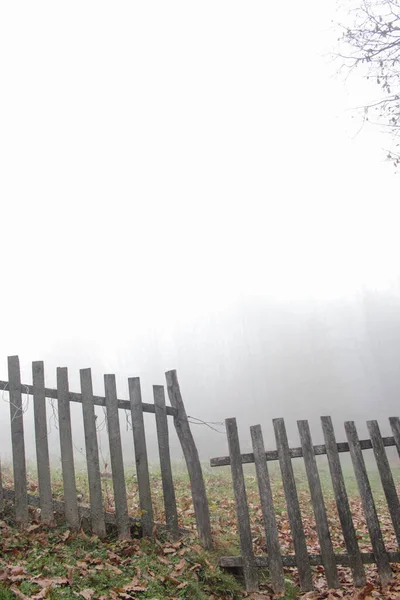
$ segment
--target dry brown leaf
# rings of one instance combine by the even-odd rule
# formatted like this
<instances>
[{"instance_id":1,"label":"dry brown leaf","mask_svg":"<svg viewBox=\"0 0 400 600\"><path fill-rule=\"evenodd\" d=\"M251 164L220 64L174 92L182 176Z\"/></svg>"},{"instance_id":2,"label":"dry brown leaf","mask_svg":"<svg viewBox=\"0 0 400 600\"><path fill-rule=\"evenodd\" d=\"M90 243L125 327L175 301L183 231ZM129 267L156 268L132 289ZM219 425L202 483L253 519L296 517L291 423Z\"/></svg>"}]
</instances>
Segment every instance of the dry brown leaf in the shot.
<instances>
[{"instance_id":1,"label":"dry brown leaf","mask_svg":"<svg viewBox=\"0 0 400 600\"><path fill-rule=\"evenodd\" d=\"M69 582L67 578L65 577L54 577L52 578L36 578L32 579L33 582L38 584L41 587L58 586L67 585Z\"/></svg>"},{"instance_id":2,"label":"dry brown leaf","mask_svg":"<svg viewBox=\"0 0 400 600\"><path fill-rule=\"evenodd\" d=\"M84 597L85 599L86 600L91 600L94 594L95 594L95 590L90 588L87 588L79 592L79 595Z\"/></svg>"}]
</instances>

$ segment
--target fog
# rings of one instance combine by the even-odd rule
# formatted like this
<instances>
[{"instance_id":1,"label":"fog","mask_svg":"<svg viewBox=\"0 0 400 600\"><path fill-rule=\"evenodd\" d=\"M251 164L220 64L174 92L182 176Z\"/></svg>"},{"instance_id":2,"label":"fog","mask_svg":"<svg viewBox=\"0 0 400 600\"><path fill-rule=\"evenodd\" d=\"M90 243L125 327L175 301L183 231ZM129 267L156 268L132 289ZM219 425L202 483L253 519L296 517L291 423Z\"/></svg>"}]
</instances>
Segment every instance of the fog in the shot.
<instances>
[{"instance_id":1,"label":"fog","mask_svg":"<svg viewBox=\"0 0 400 600\"><path fill-rule=\"evenodd\" d=\"M3 7L0 23L1 75L5 90L0 99L1 140L0 144L2 223L0 378L7 381L7 355L20 355L23 383L31 383L31 361L45 360L46 386L55 386L56 366L69 366L71 391L79 391L79 368L92 367L95 392L103 395L103 373L116 373L119 398L127 398L127 376L140 376L144 401L152 402L152 385L164 383L164 371L176 368L188 414L213 425L192 425L202 460L228 452L223 423L228 416L238 418L243 451L250 448L249 424L262 423L268 448L274 447L271 419L285 417L291 443L298 446L296 419L310 419L315 442L320 441L319 415L332 415L339 439L345 439L343 421L355 419L361 435L366 435L365 420L378 417L383 433L389 434L387 416L398 415L400 336L399 208L398 179L381 157L386 142L380 131L360 127L350 109L373 97L374 89L361 77L343 81L327 55L337 36L332 27L336 3L310 1L278 4L222 2L120 3L116 5L71 2L62 7L49 2L11 3ZM0 397L0 457L10 459L9 405L6 391ZM25 398L26 457L34 461L32 398ZM73 406L74 442L77 460L84 456L80 405ZM60 462L55 418L49 402L49 440L53 461ZM150 460L158 461L153 415L146 415ZM132 435L121 413L126 462L133 460ZM172 458L181 459L180 449L171 427ZM108 454L105 432L100 432L103 468ZM104 412L97 408L99 427L103 427Z\"/></svg>"},{"instance_id":2,"label":"fog","mask_svg":"<svg viewBox=\"0 0 400 600\"><path fill-rule=\"evenodd\" d=\"M61 365L69 365L71 390L79 392L79 367L92 366L95 393L104 394L102 375L110 371L117 375L119 397L127 398L127 376L137 375L141 376L143 400L152 403L152 384L164 383L164 369L177 368L183 396L190 416L212 423L212 427L202 424L192 426L202 460L227 453L223 422L226 417L237 416L244 451L250 451L249 425L262 423L267 447L275 448L271 419L285 416L291 445L299 445L296 419L310 419L316 443L321 443L319 416L330 414L337 428L338 439L345 440L343 424L344 420L356 420L360 435L368 437L365 424L368 419L378 419L384 435L391 435L387 417L397 415L400 389L397 360L400 350L400 302L399 287L390 291L365 292L347 301L280 303L255 298L218 313L213 313L176 329L169 339L148 334L121 349L121 353L100 355L93 346L82 347L78 338L42 353L46 368L46 385L55 386L55 368ZM5 459L10 453L10 442L7 399L8 394L4 393L1 407L0 450ZM81 405L75 404L72 409L77 461L85 455L81 420ZM32 405L32 397L26 411L27 455L34 459L34 443ZM131 463L133 454L132 434L122 410L121 425L127 462ZM146 415L150 460L157 462L157 448L153 415ZM59 454L57 430L52 408L49 402L50 449L55 463ZM23 382L31 382L29 357L22 355L21 362ZM104 430L99 432L102 446L102 462L109 464L107 438ZM172 432L172 457L178 461L181 457L179 444ZM97 407L99 428L103 429L104 411Z\"/></svg>"}]
</instances>

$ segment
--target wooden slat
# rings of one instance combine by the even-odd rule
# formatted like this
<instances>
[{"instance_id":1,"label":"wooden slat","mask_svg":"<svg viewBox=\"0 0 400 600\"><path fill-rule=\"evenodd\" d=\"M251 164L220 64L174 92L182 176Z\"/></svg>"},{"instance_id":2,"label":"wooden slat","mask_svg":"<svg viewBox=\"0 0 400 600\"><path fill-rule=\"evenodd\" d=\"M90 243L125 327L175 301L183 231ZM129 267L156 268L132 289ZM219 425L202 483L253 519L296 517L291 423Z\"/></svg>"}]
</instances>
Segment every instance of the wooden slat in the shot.
<instances>
[{"instance_id":1,"label":"wooden slat","mask_svg":"<svg viewBox=\"0 0 400 600\"><path fill-rule=\"evenodd\" d=\"M331 417L323 416L321 422L327 451L327 455L336 503L346 548L349 556L349 564L352 570L354 582L357 587L361 587L365 585L366 581L365 574L352 517L341 465Z\"/></svg>"},{"instance_id":2,"label":"wooden slat","mask_svg":"<svg viewBox=\"0 0 400 600\"><path fill-rule=\"evenodd\" d=\"M398 452L399 458L400 456L400 419L397 417L390 417L389 420L392 429L394 441L395 444Z\"/></svg>"},{"instance_id":3,"label":"wooden slat","mask_svg":"<svg viewBox=\"0 0 400 600\"><path fill-rule=\"evenodd\" d=\"M133 436L135 454L136 470L138 483L143 535L146 537L151 537L153 530L153 512L150 481L147 452L144 422L143 415L140 381L138 377L128 379Z\"/></svg>"},{"instance_id":4,"label":"wooden slat","mask_svg":"<svg viewBox=\"0 0 400 600\"><path fill-rule=\"evenodd\" d=\"M29 517L27 499L27 484L23 417L23 413L19 359L18 356L9 356L8 361L9 393L11 428L12 451L13 459L13 469L15 496L15 509L16 521L23 524L28 522Z\"/></svg>"},{"instance_id":5,"label":"wooden slat","mask_svg":"<svg viewBox=\"0 0 400 600\"><path fill-rule=\"evenodd\" d=\"M267 464L265 457L265 450L262 432L260 424L250 427L254 455L261 506L265 530L267 553L270 558L269 565L271 576L272 586L276 594L283 592L285 587L282 560L280 549L278 531L274 509L273 498Z\"/></svg>"},{"instance_id":6,"label":"wooden slat","mask_svg":"<svg viewBox=\"0 0 400 600\"><path fill-rule=\"evenodd\" d=\"M299 574L300 583L303 591L308 591L312 589L312 575L309 562L306 541L302 521L296 486L290 454L285 425L283 419L274 419L273 422L284 489L288 512L289 521L291 529Z\"/></svg>"},{"instance_id":7,"label":"wooden slat","mask_svg":"<svg viewBox=\"0 0 400 600\"><path fill-rule=\"evenodd\" d=\"M351 456L361 498L363 508L371 540L373 551L375 556L379 574L382 584L385 585L391 580L392 574L380 526L372 493L361 448L359 442L357 431L354 422L350 421L345 422L345 429L349 444Z\"/></svg>"},{"instance_id":8,"label":"wooden slat","mask_svg":"<svg viewBox=\"0 0 400 600\"><path fill-rule=\"evenodd\" d=\"M219 559L219 566L226 568L230 568L234 567L239 568L243 568L243 561L241 556L226 556ZM255 566L258 568L269 568L270 561L268 556L255 556ZM347 554L335 554L336 565L350 566L349 557ZM296 567L296 559L295 555L283 555L282 559L284 567ZM375 558L373 552L369 553L362 553L361 556L363 564L375 564ZM310 564L313 566L323 565L323 560L321 554L316 554L314 555L309 555ZM389 552L388 555L390 562L395 563L400 563L400 552Z\"/></svg>"},{"instance_id":9,"label":"wooden slat","mask_svg":"<svg viewBox=\"0 0 400 600\"><path fill-rule=\"evenodd\" d=\"M192 497L196 520L199 539L202 546L209 551L212 547L212 541L209 508L203 474L198 452L190 427L181 393L176 371L168 371L166 374L167 388L170 402L176 413L174 420L175 427L182 449L186 463L190 480Z\"/></svg>"},{"instance_id":10,"label":"wooden slat","mask_svg":"<svg viewBox=\"0 0 400 600\"><path fill-rule=\"evenodd\" d=\"M57 372L58 414L61 458L65 508L65 514L66 520L70 528L76 531L80 526L80 520L78 508L74 462L71 421L69 395L68 369L58 367Z\"/></svg>"},{"instance_id":11,"label":"wooden slat","mask_svg":"<svg viewBox=\"0 0 400 600\"><path fill-rule=\"evenodd\" d=\"M130 526L128 512L123 458L118 410L116 383L115 374L104 375L105 392L107 415L107 423L109 442L115 505L116 519L118 531L118 535L120 539L130 539Z\"/></svg>"},{"instance_id":12,"label":"wooden slat","mask_svg":"<svg viewBox=\"0 0 400 600\"><path fill-rule=\"evenodd\" d=\"M69 392L69 400L72 402L82 403L82 397L81 393ZM57 389L45 388L45 394L46 398L57 399ZM102 406L106 406L105 397L93 395L93 399L94 405ZM127 400L118 399L118 409L129 410L130 408L130 402ZM143 403L142 407L144 412L155 414L155 409L153 404ZM33 386L28 384L21 384L20 388L23 393L33 394ZM166 409L168 416L176 416L177 412L173 407L167 405ZM0 380L0 388L7 390L9 384L7 381Z\"/></svg>"},{"instance_id":13,"label":"wooden slat","mask_svg":"<svg viewBox=\"0 0 400 600\"><path fill-rule=\"evenodd\" d=\"M166 413L164 387L156 384L153 388L157 432L160 462L162 481L166 521L167 527L172 537L178 537L178 519L174 485L173 481L170 454L167 415Z\"/></svg>"},{"instance_id":14,"label":"wooden slat","mask_svg":"<svg viewBox=\"0 0 400 600\"><path fill-rule=\"evenodd\" d=\"M38 475L38 481L41 504L40 503L41 515L40 515L42 523L52 523L54 519L52 504L52 497L49 456L47 426L46 405L45 394L44 365L42 361L36 361L32 363L33 389L36 450Z\"/></svg>"},{"instance_id":15,"label":"wooden slat","mask_svg":"<svg viewBox=\"0 0 400 600\"><path fill-rule=\"evenodd\" d=\"M228 466L230 462L229 456L225 456L221 457L215 457L210 459L210 466L215 467ZM289 453L291 458L298 458L303 457L302 447L297 447L295 448L290 448ZM241 455L242 463L247 464L254 463L254 453L245 453ZM325 444L320 445L314 445L313 447L315 456L327 454ZM266 451L266 461L275 461L279 459L277 450L273 450L271 451ZM344 453L349 452L349 446L347 442L340 442L336 444L338 453ZM372 443L370 439L366 440L360 440L360 445L362 450L372 449ZM394 437L384 437L383 442L385 447L390 447L395 445L395 441ZM400 447L400 428L399 430L399 449Z\"/></svg>"},{"instance_id":16,"label":"wooden slat","mask_svg":"<svg viewBox=\"0 0 400 600\"><path fill-rule=\"evenodd\" d=\"M387 456L383 444L379 426L377 420L368 421L367 424L373 446L374 453L381 479L382 484L392 521L396 536L398 546L400 546L400 504Z\"/></svg>"},{"instance_id":17,"label":"wooden slat","mask_svg":"<svg viewBox=\"0 0 400 600\"><path fill-rule=\"evenodd\" d=\"M307 476L313 507L318 536L328 585L329 588L339 588L339 582L337 568L329 528L321 485L315 456L313 450L313 446L309 424L307 420L298 420L298 427L303 453Z\"/></svg>"},{"instance_id":18,"label":"wooden slat","mask_svg":"<svg viewBox=\"0 0 400 600\"><path fill-rule=\"evenodd\" d=\"M91 369L81 369L80 374L82 398L82 409L84 425L86 454L91 512L92 532L102 538L106 534L100 472L95 412L94 409L92 384Z\"/></svg>"},{"instance_id":19,"label":"wooden slat","mask_svg":"<svg viewBox=\"0 0 400 600\"><path fill-rule=\"evenodd\" d=\"M236 508L241 550L243 562L243 570L246 589L249 593L258 591L258 577L254 562L254 556L251 529L243 469L240 457L241 455L236 419L232 418L225 421L229 450L232 478Z\"/></svg>"}]
</instances>

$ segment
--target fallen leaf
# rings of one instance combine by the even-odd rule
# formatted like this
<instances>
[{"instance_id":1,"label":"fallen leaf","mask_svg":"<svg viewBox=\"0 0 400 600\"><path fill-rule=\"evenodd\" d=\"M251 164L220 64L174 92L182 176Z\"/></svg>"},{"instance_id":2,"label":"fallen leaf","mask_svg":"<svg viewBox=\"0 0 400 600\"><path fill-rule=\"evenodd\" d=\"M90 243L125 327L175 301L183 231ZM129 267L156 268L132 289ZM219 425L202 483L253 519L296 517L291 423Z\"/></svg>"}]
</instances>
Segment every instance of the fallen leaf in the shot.
<instances>
[{"instance_id":1,"label":"fallen leaf","mask_svg":"<svg viewBox=\"0 0 400 600\"><path fill-rule=\"evenodd\" d=\"M94 594L95 594L95 590L90 588L87 588L79 592L79 595L84 597L85 599L86 600L91 600Z\"/></svg>"}]
</instances>

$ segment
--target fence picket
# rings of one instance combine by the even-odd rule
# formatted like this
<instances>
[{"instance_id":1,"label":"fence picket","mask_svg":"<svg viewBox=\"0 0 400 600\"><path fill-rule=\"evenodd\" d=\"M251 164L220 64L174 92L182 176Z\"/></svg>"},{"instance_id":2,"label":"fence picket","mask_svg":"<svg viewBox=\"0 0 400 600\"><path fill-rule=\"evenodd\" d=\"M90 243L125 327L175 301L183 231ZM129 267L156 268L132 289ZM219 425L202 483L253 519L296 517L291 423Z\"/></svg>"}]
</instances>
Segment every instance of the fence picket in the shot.
<instances>
[{"instance_id":1,"label":"fence picket","mask_svg":"<svg viewBox=\"0 0 400 600\"><path fill-rule=\"evenodd\" d=\"M327 580L329 588L339 588L339 581L335 558L329 528L324 500L313 446L309 424L307 420L298 420L298 427L307 475L313 507L318 536Z\"/></svg>"},{"instance_id":2,"label":"fence picket","mask_svg":"<svg viewBox=\"0 0 400 600\"><path fill-rule=\"evenodd\" d=\"M303 591L308 591L312 589L312 576L303 526L295 481L284 420L282 419L274 419L273 422L281 471L288 512L289 521L291 529L301 587Z\"/></svg>"},{"instance_id":3,"label":"fence picket","mask_svg":"<svg viewBox=\"0 0 400 600\"><path fill-rule=\"evenodd\" d=\"M50 470L47 427L45 391L44 369L44 365L42 361L34 361L32 365L33 388L34 410L35 433L37 462L39 493L40 497L41 521L44 523L52 523L54 519L52 496Z\"/></svg>"},{"instance_id":4,"label":"fence picket","mask_svg":"<svg viewBox=\"0 0 400 600\"><path fill-rule=\"evenodd\" d=\"M389 420L392 430L395 443L398 452L399 458L400 456L400 419L397 417L390 417Z\"/></svg>"},{"instance_id":5,"label":"fence picket","mask_svg":"<svg viewBox=\"0 0 400 600\"><path fill-rule=\"evenodd\" d=\"M172 474L170 455L168 426L165 399L164 387L156 384L153 388L157 433L163 490L165 511L167 528L173 537L178 537L178 518L176 504L175 492Z\"/></svg>"},{"instance_id":6,"label":"fence picket","mask_svg":"<svg viewBox=\"0 0 400 600\"><path fill-rule=\"evenodd\" d=\"M209 551L212 547L211 526L209 508L202 470L198 452L190 427L181 393L176 370L166 372L167 388L170 402L176 413L174 417L174 424L182 449L187 467L190 481L193 504L196 518L199 540L203 547Z\"/></svg>"},{"instance_id":7,"label":"fence picket","mask_svg":"<svg viewBox=\"0 0 400 600\"><path fill-rule=\"evenodd\" d=\"M94 408L91 369L80 369L82 401L82 409L84 425L86 454L91 512L92 531L101 538L106 535L105 521L103 505L99 460L95 413Z\"/></svg>"},{"instance_id":8,"label":"fence picket","mask_svg":"<svg viewBox=\"0 0 400 600\"><path fill-rule=\"evenodd\" d=\"M250 427L259 490L260 500L263 517L266 539L267 552L269 559L269 565L271 576L272 586L276 594L283 592L285 587L282 560L280 549L277 524L274 509L273 498L265 452L264 442L261 428L261 424Z\"/></svg>"},{"instance_id":9,"label":"fence picket","mask_svg":"<svg viewBox=\"0 0 400 600\"><path fill-rule=\"evenodd\" d=\"M73 450L70 409L69 394L68 369L63 367L57 367L57 374L58 415L62 471L64 493L65 513L66 520L71 529L78 530L80 526L80 522L77 499L75 472Z\"/></svg>"},{"instance_id":10,"label":"fence picket","mask_svg":"<svg viewBox=\"0 0 400 600\"><path fill-rule=\"evenodd\" d=\"M345 422L345 429L349 445L351 457L357 481L363 508L365 515L378 570L382 585L386 585L392 577L392 573L388 557L386 551L380 526L373 497L357 432L354 422L350 421Z\"/></svg>"},{"instance_id":11,"label":"fence picket","mask_svg":"<svg viewBox=\"0 0 400 600\"><path fill-rule=\"evenodd\" d=\"M251 530L245 483L244 478L236 419L232 418L225 420L230 459L231 470L235 501L239 534L243 564L243 571L246 589L249 592L255 592L259 589L257 570L255 564Z\"/></svg>"},{"instance_id":12,"label":"fence picket","mask_svg":"<svg viewBox=\"0 0 400 600\"><path fill-rule=\"evenodd\" d=\"M355 530L346 489L335 436L331 417L325 415L321 420L333 488L338 512L342 530L346 547L349 557L349 564L352 570L354 582L357 587L362 587L366 584L365 572Z\"/></svg>"},{"instance_id":13,"label":"fence picket","mask_svg":"<svg viewBox=\"0 0 400 600\"><path fill-rule=\"evenodd\" d=\"M367 424L373 446L374 453L381 479L382 484L392 521L397 540L398 546L400 546L400 504L390 467L382 439L379 426L377 420L368 421Z\"/></svg>"},{"instance_id":14,"label":"fence picket","mask_svg":"<svg viewBox=\"0 0 400 600\"><path fill-rule=\"evenodd\" d=\"M134 444L136 468L139 492L139 498L141 511L142 529L144 537L151 537L153 530L153 512L151 492L148 462L145 432L141 391L140 383L140 379L137 377L128 379L133 436Z\"/></svg>"},{"instance_id":15,"label":"fence picket","mask_svg":"<svg viewBox=\"0 0 400 600\"><path fill-rule=\"evenodd\" d=\"M11 433L13 464L13 469L15 496L15 509L16 521L23 524L28 522L29 516L27 498L27 482L25 453L24 432L23 413L20 372L19 356L9 356L8 361L9 393L11 428Z\"/></svg>"},{"instance_id":16,"label":"fence picket","mask_svg":"<svg viewBox=\"0 0 400 600\"><path fill-rule=\"evenodd\" d=\"M130 539L130 524L128 512L123 457L120 430L116 384L115 375L109 374L104 376L105 393L107 416L107 424L110 452L116 519L119 539Z\"/></svg>"}]
</instances>

